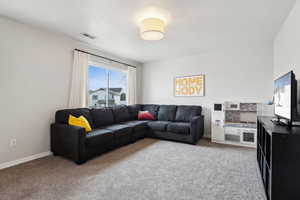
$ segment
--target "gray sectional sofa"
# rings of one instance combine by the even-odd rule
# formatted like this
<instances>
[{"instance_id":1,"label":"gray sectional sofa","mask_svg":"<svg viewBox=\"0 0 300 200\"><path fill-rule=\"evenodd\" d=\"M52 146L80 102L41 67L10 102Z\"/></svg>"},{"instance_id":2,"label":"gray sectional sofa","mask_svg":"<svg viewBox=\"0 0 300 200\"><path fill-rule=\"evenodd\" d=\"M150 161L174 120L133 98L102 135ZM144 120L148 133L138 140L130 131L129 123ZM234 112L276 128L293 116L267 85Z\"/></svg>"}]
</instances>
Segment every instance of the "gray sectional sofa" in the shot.
<instances>
[{"instance_id":1,"label":"gray sectional sofa","mask_svg":"<svg viewBox=\"0 0 300 200\"><path fill-rule=\"evenodd\" d=\"M59 155L70 159L79 164L83 163L87 160L95 156L113 149L136 141L146 137L150 137L175 141L196 144L203 135L204 131L204 118L201 106L167 105L135 105L125 106L125 105L106 108L95 109L81 108L60 110L56 112L55 119L55 123L51 125L51 150L54 155ZM68 125L68 117L71 114L77 117L83 115L89 122L93 130L87 134L84 128ZM138 112L147 110L155 117L155 121L138 120Z\"/></svg>"}]
</instances>

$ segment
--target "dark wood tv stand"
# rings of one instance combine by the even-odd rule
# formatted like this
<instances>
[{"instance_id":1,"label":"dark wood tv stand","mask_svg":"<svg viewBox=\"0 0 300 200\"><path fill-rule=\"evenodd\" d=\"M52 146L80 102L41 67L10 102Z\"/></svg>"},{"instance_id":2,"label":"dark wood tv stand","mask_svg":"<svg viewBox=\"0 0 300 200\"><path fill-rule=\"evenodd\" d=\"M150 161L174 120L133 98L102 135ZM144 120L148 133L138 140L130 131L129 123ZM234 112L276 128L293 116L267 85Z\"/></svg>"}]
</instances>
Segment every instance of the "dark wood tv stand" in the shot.
<instances>
[{"instance_id":1,"label":"dark wood tv stand","mask_svg":"<svg viewBox=\"0 0 300 200\"><path fill-rule=\"evenodd\" d=\"M290 128L283 126L276 125L271 121L272 117L258 117L257 130L257 160L261 174L262 180L265 188L266 194L268 200L300 200L300 127L294 127Z\"/></svg>"}]
</instances>

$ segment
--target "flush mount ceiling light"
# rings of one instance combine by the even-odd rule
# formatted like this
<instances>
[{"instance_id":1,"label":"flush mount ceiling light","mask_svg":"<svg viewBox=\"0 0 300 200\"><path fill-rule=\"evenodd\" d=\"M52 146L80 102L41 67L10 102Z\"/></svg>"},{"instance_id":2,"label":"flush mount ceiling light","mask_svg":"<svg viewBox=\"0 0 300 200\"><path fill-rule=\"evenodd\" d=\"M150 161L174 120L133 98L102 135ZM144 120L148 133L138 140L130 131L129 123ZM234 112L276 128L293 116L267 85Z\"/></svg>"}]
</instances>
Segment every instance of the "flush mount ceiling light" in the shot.
<instances>
[{"instance_id":1,"label":"flush mount ceiling light","mask_svg":"<svg viewBox=\"0 0 300 200\"><path fill-rule=\"evenodd\" d=\"M140 34L142 39L147 40L161 40L164 36L164 31L165 25L164 21L158 18L145 18L147 19L143 19L140 24Z\"/></svg>"}]
</instances>

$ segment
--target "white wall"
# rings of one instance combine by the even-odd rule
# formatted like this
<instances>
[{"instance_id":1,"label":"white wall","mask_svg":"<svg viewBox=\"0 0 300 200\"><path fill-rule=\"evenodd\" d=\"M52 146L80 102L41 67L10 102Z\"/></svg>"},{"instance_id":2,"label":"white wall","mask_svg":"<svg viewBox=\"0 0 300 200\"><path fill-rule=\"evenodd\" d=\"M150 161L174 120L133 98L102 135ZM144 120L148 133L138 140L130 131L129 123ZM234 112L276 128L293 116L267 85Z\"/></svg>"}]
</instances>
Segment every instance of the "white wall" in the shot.
<instances>
[{"instance_id":1,"label":"white wall","mask_svg":"<svg viewBox=\"0 0 300 200\"><path fill-rule=\"evenodd\" d=\"M55 111L62 108L66 108L67 104L70 85L72 58L72 49L77 48L92 50L88 46L64 36L37 29L33 27L15 22L6 18L0 17L0 93L1 97L0 104L1 109L0 118L0 164L6 162L40 153L49 151L50 135L50 124L54 119L54 115ZM14 149L10 147L10 140L14 138L17 139L17 145ZM109 55L94 51L93 52L106 56ZM139 63L129 62L133 65Z\"/></svg>"},{"instance_id":2,"label":"white wall","mask_svg":"<svg viewBox=\"0 0 300 200\"><path fill-rule=\"evenodd\" d=\"M298 112L300 112L300 55L300 29L299 25L300 15L300 1L296 1L295 5L280 30L274 42L274 78L277 78L291 70L295 71L296 78L298 81Z\"/></svg>"},{"instance_id":3,"label":"white wall","mask_svg":"<svg viewBox=\"0 0 300 200\"><path fill-rule=\"evenodd\" d=\"M293 69L296 74L297 78L300 79L300 28L299 24L300 18L300 1L296 1L295 5L286 20L279 32L275 40L274 45L274 77L277 78Z\"/></svg>"},{"instance_id":4,"label":"white wall","mask_svg":"<svg viewBox=\"0 0 300 200\"><path fill-rule=\"evenodd\" d=\"M259 102L266 102L272 98L273 70L273 57L272 52L273 46L271 41L260 45L246 46L241 45L239 48L234 44L235 47L222 52L217 50L213 53L194 55L176 58L163 61L143 64L143 103L172 104L187 104L202 105L204 108L205 122L205 136L210 137L210 121L212 104L217 102L232 101ZM206 78L205 97L174 97L173 92L173 80L175 76L190 75L196 75L198 74L205 74Z\"/></svg>"}]
</instances>

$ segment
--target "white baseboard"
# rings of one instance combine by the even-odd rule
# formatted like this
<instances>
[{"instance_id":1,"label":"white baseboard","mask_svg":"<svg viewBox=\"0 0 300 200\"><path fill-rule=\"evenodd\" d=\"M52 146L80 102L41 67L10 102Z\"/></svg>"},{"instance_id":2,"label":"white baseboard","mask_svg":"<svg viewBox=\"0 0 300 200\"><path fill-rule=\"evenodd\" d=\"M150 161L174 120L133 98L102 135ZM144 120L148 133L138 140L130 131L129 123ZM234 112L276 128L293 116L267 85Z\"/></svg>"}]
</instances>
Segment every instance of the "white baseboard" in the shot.
<instances>
[{"instance_id":1,"label":"white baseboard","mask_svg":"<svg viewBox=\"0 0 300 200\"><path fill-rule=\"evenodd\" d=\"M53 154L51 153L53 152L47 151L49 152L45 152L41 153L26 157L12 161L7 162L0 164L0 170L3 169L17 165L27 162L40 158L45 157Z\"/></svg>"}]
</instances>

